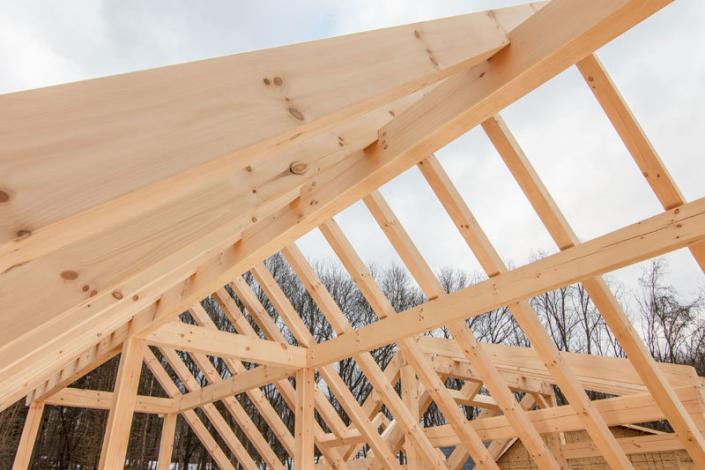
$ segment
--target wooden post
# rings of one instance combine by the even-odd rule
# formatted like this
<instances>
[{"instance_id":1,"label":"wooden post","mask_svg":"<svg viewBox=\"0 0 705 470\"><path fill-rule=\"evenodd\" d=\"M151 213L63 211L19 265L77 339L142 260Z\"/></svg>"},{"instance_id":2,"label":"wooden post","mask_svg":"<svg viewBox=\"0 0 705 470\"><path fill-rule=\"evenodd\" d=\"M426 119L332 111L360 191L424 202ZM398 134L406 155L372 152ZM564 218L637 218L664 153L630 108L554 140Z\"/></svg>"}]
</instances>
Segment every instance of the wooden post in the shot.
<instances>
[{"instance_id":1,"label":"wooden post","mask_svg":"<svg viewBox=\"0 0 705 470\"><path fill-rule=\"evenodd\" d=\"M146 347L146 343L141 339L132 337L125 342L122 350L115 388L113 405L110 411L104 437L100 460L99 469L110 469L123 468L129 439L129 434L132 422L142 364Z\"/></svg>"},{"instance_id":2,"label":"wooden post","mask_svg":"<svg viewBox=\"0 0 705 470\"><path fill-rule=\"evenodd\" d=\"M159 453L157 470L169 470L172 456L175 434L177 418L177 413L171 413L164 416L162 429L161 433Z\"/></svg>"},{"instance_id":3,"label":"wooden post","mask_svg":"<svg viewBox=\"0 0 705 470\"><path fill-rule=\"evenodd\" d=\"M35 441L40 426L44 408L45 405L43 401L33 401L30 405L14 462L12 470L26 470L29 466L31 459Z\"/></svg>"},{"instance_id":4,"label":"wooden post","mask_svg":"<svg viewBox=\"0 0 705 470\"><path fill-rule=\"evenodd\" d=\"M315 386L313 369L307 368L303 368L296 371L296 395L295 418L295 448L294 461L296 470L314 470L314 442L313 438L314 420L314 400Z\"/></svg>"},{"instance_id":5,"label":"wooden post","mask_svg":"<svg viewBox=\"0 0 705 470\"><path fill-rule=\"evenodd\" d=\"M419 406L419 402L418 383L415 371L410 365L404 365L400 370L400 375L402 398L405 404L418 423L420 413ZM421 463L416 453L415 447L408 437L406 436L403 448L406 456L406 461L407 469L416 469L421 468Z\"/></svg>"}]
</instances>

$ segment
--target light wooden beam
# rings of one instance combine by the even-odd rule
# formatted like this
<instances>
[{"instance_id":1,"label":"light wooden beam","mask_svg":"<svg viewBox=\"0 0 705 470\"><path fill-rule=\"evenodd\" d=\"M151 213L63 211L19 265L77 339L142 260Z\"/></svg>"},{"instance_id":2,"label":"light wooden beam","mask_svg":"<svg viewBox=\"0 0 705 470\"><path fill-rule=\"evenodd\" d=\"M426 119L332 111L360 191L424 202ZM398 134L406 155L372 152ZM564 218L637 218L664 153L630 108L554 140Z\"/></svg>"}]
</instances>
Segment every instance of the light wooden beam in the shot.
<instances>
[{"instance_id":1,"label":"light wooden beam","mask_svg":"<svg viewBox=\"0 0 705 470\"><path fill-rule=\"evenodd\" d=\"M39 400L29 405L23 429L13 463L12 470L27 470L31 462L32 455L36 439L41 423L45 404Z\"/></svg>"},{"instance_id":2,"label":"light wooden beam","mask_svg":"<svg viewBox=\"0 0 705 470\"><path fill-rule=\"evenodd\" d=\"M645 454L683 450L684 448L678 437L671 433L666 433L657 435L647 435L634 437L618 438L617 441L623 449L625 453L630 455L637 454ZM599 455L594 446L590 441L586 440L564 444L562 448L562 451L567 459L580 459L585 458L598 457Z\"/></svg>"},{"instance_id":3,"label":"light wooden beam","mask_svg":"<svg viewBox=\"0 0 705 470\"><path fill-rule=\"evenodd\" d=\"M582 388L608 394L621 395L646 392L648 390L628 359L578 353L560 352L561 362L570 369ZM535 348L486 343L483 347L492 362L503 375L517 374L550 383L556 383L549 369ZM427 354L451 358L456 361L468 362L463 353L452 340L424 336L417 339L418 347ZM694 368L690 366L664 363L657 364L672 387L695 385L701 382Z\"/></svg>"},{"instance_id":4,"label":"light wooden beam","mask_svg":"<svg viewBox=\"0 0 705 470\"><path fill-rule=\"evenodd\" d=\"M258 388L290 376L294 375L295 371L289 368L285 368L268 366L259 366L242 373L235 378L224 380L218 383L209 385L200 389L185 394L178 399L179 407L179 411L182 411L199 407L222 399L228 396L233 396L244 392L252 388Z\"/></svg>"},{"instance_id":5,"label":"light wooden beam","mask_svg":"<svg viewBox=\"0 0 705 470\"><path fill-rule=\"evenodd\" d=\"M158 459L157 468L156 470L170 470L174 443L177 420L177 413L170 413L165 415L164 416L162 426Z\"/></svg>"},{"instance_id":6,"label":"light wooden beam","mask_svg":"<svg viewBox=\"0 0 705 470\"><path fill-rule=\"evenodd\" d=\"M131 338L124 343L121 354L117 375L112 405L110 409L104 435L99 464L101 470L106 469L119 468L124 466L131 426L137 398L137 391L144 357L147 346L143 340L136 338Z\"/></svg>"},{"instance_id":7,"label":"light wooden beam","mask_svg":"<svg viewBox=\"0 0 705 470\"><path fill-rule=\"evenodd\" d=\"M432 363L435 370L440 374L464 380L479 381L479 377L472 368L469 362L462 361L442 356L432 355L428 357ZM546 382L529 377L519 370L511 373L501 372L505 381L512 391L540 394L548 396L551 392L551 388Z\"/></svg>"},{"instance_id":8,"label":"light wooden beam","mask_svg":"<svg viewBox=\"0 0 705 470\"><path fill-rule=\"evenodd\" d=\"M187 410L180 414L187 423L216 464L223 469L234 470L234 467L196 413L192 410ZM181 395L181 392L163 366L148 347L145 354L145 363L168 396L173 399Z\"/></svg>"},{"instance_id":9,"label":"light wooden beam","mask_svg":"<svg viewBox=\"0 0 705 470\"><path fill-rule=\"evenodd\" d=\"M103 232L80 243L70 245L43 258L0 273L0 296L11 295L15 309L0 317L0 375L4 369L2 360L18 354L42 354L60 342L60 346L44 360L31 360L38 366L22 374L20 387L31 385L28 375L47 376L49 369L55 370L68 364L98 338L106 338L137 311L147 310L154 317L167 321L243 271L234 272L220 284L210 284L212 272L230 268L235 244L246 228L297 198L308 185L317 185L323 171L343 161L350 152L364 148L377 138L376 129L391 118L389 113L398 111L416 98L410 95L393 106L375 111L355 122L300 144L286 153L276 155L255 170L242 167L234 177L195 195L182 195L188 207L166 209L143 215L133 223ZM37 278L36 269L41 274L44 288L38 291L33 287ZM20 372L20 361L7 366ZM107 245L111 256L102 254ZM339 139L345 139L342 148Z\"/></svg>"},{"instance_id":10,"label":"light wooden beam","mask_svg":"<svg viewBox=\"0 0 705 470\"><path fill-rule=\"evenodd\" d=\"M412 415L418 422L420 418L419 399L419 386L417 377L413 368L408 365L401 367L400 374L401 394L405 404ZM411 469L420 468L421 463L411 440L407 435L404 439L404 452L406 459L406 466Z\"/></svg>"},{"instance_id":11,"label":"light wooden beam","mask_svg":"<svg viewBox=\"0 0 705 470\"><path fill-rule=\"evenodd\" d=\"M599 277L586 276L580 279L591 299L646 385L667 417L669 422L683 443L690 456L698 466L705 467L705 439L674 393L667 380L648 350L630 320L605 282ZM500 117L496 116L483 122L483 128L543 222L557 245L563 250L580 242L568 223L511 133ZM670 210L677 215L683 206ZM695 239L690 242L697 242L701 240Z\"/></svg>"},{"instance_id":12,"label":"light wooden beam","mask_svg":"<svg viewBox=\"0 0 705 470\"><path fill-rule=\"evenodd\" d=\"M286 46L0 96L5 145L0 154L0 173L4 174L3 190L10 200L0 227L0 256L15 255L1 270L109 227L132 215L147 212L179 197L172 191L155 192L143 189L158 182L162 189L177 186L187 194L212 184L211 175L225 181L234 170L257 164L271 149L291 147L315 133L376 108L484 60L509 43L505 31L534 12L529 5L489 13L481 12ZM108 211L83 213L117 198ZM55 178L56 167L47 162L63 162L62 178ZM33 228L31 236L17 235L18 229ZM90 177L97 183L89 186L80 183ZM125 149L130 149L130 159L123 158Z\"/></svg>"},{"instance_id":13,"label":"light wooden beam","mask_svg":"<svg viewBox=\"0 0 705 470\"><path fill-rule=\"evenodd\" d=\"M314 371L311 369L303 368L296 371L296 406L294 411L295 415L295 434L296 444L294 456L294 463L297 469L306 470L314 470L314 430L315 388Z\"/></svg>"},{"instance_id":14,"label":"light wooden beam","mask_svg":"<svg viewBox=\"0 0 705 470\"><path fill-rule=\"evenodd\" d=\"M151 344L168 347L188 352L194 351L214 356L234 358L255 363L266 364L271 366L295 369L306 366L306 352L305 348L294 346L242 335L209 329L200 326L190 325L177 320L163 325L144 337Z\"/></svg>"},{"instance_id":15,"label":"light wooden beam","mask_svg":"<svg viewBox=\"0 0 705 470\"><path fill-rule=\"evenodd\" d=\"M497 462L502 451L515 442L517 438L508 439L496 440L492 441L489 447L489 451L495 460ZM530 410L535 404L533 397L529 394L525 394L522 398L520 402L521 407L526 410ZM482 417L477 417L480 419ZM566 468L565 466L561 468Z\"/></svg>"},{"instance_id":16,"label":"light wooden beam","mask_svg":"<svg viewBox=\"0 0 705 470\"><path fill-rule=\"evenodd\" d=\"M406 311L310 348L309 366L316 367L414 335L436 328L453 320L475 316L503 305L510 304L531 296L661 254L687 245L705 238L705 199L699 199L674 210L666 212L618 230L495 277Z\"/></svg>"},{"instance_id":17,"label":"light wooden beam","mask_svg":"<svg viewBox=\"0 0 705 470\"><path fill-rule=\"evenodd\" d=\"M649 185L660 202L665 209L672 209L682 205L686 200L644 132L619 91L596 54L592 54L577 63L577 67L623 142ZM688 247L691 253L703 272L705 272L705 242Z\"/></svg>"},{"instance_id":18,"label":"light wooden beam","mask_svg":"<svg viewBox=\"0 0 705 470\"><path fill-rule=\"evenodd\" d=\"M115 400L115 394L112 392L89 390L67 387L48 398L45 403L49 405L58 406L110 410ZM169 398L164 398L140 395L136 395L134 411L139 413L162 414L169 414L175 412L176 408L174 400Z\"/></svg>"},{"instance_id":19,"label":"light wooden beam","mask_svg":"<svg viewBox=\"0 0 705 470\"><path fill-rule=\"evenodd\" d=\"M646 421L657 421L665 418L648 392L620 397L598 400L593 403L598 413L602 415L609 427ZM527 415L540 433L565 432L583 430L583 425L581 419L569 405L527 411ZM516 433L505 416L494 416L469 421L481 438L486 441L492 441L517 437ZM427 428L424 431L435 447L457 446L460 440L451 425L446 424ZM703 412L703 405L699 394L698 387L687 386L675 389L689 413L698 414ZM346 440L346 444L361 440L360 434L350 434Z\"/></svg>"},{"instance_id":20,"label":"light wooden beam","mask_svg":"<svg viewBox=\"0 0 705 470\"><path fill-rule=\"evenodd\" d=\"M449 456L448 461L449 465L452 470L459 470L465 466L469 456L465 450L460 446L457 446ZM482 419L488 417L499 415L499 410L486 408L481 410L475 419ZM477 395L481 389L483 385L482 383L472 384L474 383L468 383L462 388L470 388L468 395L469 396ZM491 453L491 443L489 450Z\"/></svg>"}]
</instances>

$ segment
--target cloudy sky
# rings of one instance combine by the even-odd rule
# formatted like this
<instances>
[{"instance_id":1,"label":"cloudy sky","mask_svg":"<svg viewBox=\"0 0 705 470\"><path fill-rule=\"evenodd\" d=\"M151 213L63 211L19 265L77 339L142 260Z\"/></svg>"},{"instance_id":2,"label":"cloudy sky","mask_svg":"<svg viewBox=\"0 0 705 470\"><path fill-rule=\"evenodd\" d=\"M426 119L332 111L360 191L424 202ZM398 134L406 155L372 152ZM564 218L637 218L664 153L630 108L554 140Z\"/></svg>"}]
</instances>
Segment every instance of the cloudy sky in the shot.
<instances>
[{"instance_id":1,"label":"cloudy sky","mask_svg":"<svg viewBox=\"0 0 705 470\"><path fill-rule=\"evenodd\" d=\"M191 2L181 1L94 0L53 2L27 1L0 3L0 94L15 91L252 50L520 3L506 0L470 1L372 0L302 1L293 0ZM576 70L572 68L508 108L503 115L581 239L589 239L660 212L660 206ZM705 1L679 0L597 52L688 200L705 196L705 27ZM482 132L475 129L437 154L503 257L515 266L528 262L540 252L555 253L555 246ZM449 266L479 271L479 267L418 172L414 168L381 189L433 268ZM363 205L354 205L337 218L366 261L384 264L396 261L392 251ZM672 280L684 293L693 294L705 285L704 276L684 250L668 255ZM330 256L320 234L313 232L299 244L310 257L320 258ZM613 276L628 287L637 281L640 266L620 270Z\"/></svg>"}]
</instances>

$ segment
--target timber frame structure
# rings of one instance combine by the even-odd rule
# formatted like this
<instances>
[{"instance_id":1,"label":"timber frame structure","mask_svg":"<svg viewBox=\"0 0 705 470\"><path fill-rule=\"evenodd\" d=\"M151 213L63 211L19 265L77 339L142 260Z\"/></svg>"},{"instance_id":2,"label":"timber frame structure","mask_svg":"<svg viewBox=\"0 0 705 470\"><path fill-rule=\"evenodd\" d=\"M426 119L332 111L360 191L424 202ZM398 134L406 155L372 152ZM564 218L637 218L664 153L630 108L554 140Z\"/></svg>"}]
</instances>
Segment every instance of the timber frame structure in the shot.
<instances>
[{"instance_id":1,"label":"timber frame structure","mask_svg":"<svg viewBox=\"0 0 705 470\"><path fill-rule=\"evenodd\" d=\"M45 404L109 409L99 468L122 468L134 411L164 415L159 468L169 468L176 415L182 415L221 469L235 468L226 451L244 468L285 467L233 397L247 393L299 469L328 468L459 468L470 456L479 468L496 468L496 456L518 438L540 468L565 468L572 457L560 433L584 429L611 468L632 468L628 455L649 450L685 449L697 468L705 468L705 400L701 380L690 367L656 363L600 275L685 246L705 271L705 199L686 202L597 57L594 51L666 5L668 0L554 0L0 96L0 411L25 396L29 409L14 468L27 468ZM588 241L579 240L499 114L507 106L571 66L577 67L664 208L661 214ZM478 124L484 130L561 251L513 270L508 270L433 153ZM416 165L489 277L486 281L447 294L377 188ZM527 300L533 295L581 281L629 359L559 353ZM361 199L428 299L409 311L396 312L333 217ZM380 320L354 329L295 244L297 238L318 227ZM336 333L333 340L317 344L262 260L281 252ZM478 343L464 320L507 304L533 347L524 348ZM81 390L67 386L117 354L122 354L114 393ZM374 388L367 401L358 403L338 375L335 362L352 356ZM635 424L666 419L675 432L628 440L614 438L608 426ZM291 345L241 276L250 271L295 340ZM292 433L259 388L274 383L296 417ZM260 456L259 463L249 454L212 404L222 400ZM136 387L144 362L171 398L139 396ZM219 304L237 333L219 331L200 302L209 296ZM432 401L442 412L448 424L424 429L418 417ZM383 371L368 351L396 342L399 353ZM188 352L209 382L202 388L175 351ZM351 422L346 425L319 388L325 383ZM221 378L207 356L222 357L232 374ZM469 404L485 409L478 419L468 420L460 407ZM228 449L224 450L202 422L206 415ZM187 389L184 393L163 368L165 359ZM422 335L445 325L452 340ZM570 404L557 407L552 386L557 386ZM448 376L465 381L460 391L445 387ZM607 393L611 398L591 402L585 390ZM195 324L178 320L188 310ZM438 448L450 446L455 449L447 458ZM370 447L365 459L358 453L363 444Z\"/></svg>"}]
</instances>

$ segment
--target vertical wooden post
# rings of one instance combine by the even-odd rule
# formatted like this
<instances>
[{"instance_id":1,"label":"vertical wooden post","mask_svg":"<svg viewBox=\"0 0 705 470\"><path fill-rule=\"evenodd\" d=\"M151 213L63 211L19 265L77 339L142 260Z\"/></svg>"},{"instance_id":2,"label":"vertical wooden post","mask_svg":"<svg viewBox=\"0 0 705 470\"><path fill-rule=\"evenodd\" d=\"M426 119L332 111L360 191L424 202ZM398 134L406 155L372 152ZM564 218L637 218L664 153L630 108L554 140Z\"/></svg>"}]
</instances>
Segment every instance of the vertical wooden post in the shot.
<instances>
[{"instance_id":1,"label":"vertical wooden post","mask_svg":"<svg viewBox=\"0 0 705 470\"><path fill-rule=\"evenodd\" d=\"M146 345L143 339L130 338L123 345L114 393L114 401L108 417L99 464L99 470L123 468L127 449L141 371Z\"/></svg>"},{"instance_id":2,"label":"vertical wooden post","mask_svg":"<svg viewBox=\"0 0 705 470\"><path fill-rule=\"evenodd\" d=\"M296 470L314 470L314 442L313 438L314 420L314 396L315 390L313 369L307 368L296 370L295 437L295 449L294 462Z\"/></svg>"},{"instance_id":3,"label":"vertical wooden post","mask_svg":"<svg viewBox=\"0 0 705 470\"><path fill-rule=\"evenodd\" d=\"M157 470L169 470L172 456L177 419L177 413L171 413L164 416L163 421L163 425L161 433L159 453Z\"/></svg>"},{"instance_id":4,"label":"vertical wooden post","mask_svg":"<svg viewBox=\"0 0 705 470\"><path fill-rule=\"evenodd\" d=\"M420 415L419 404L418 383L415 371L412 367L407 364L400 368L400 375L402 399L412 415L418 422ZM412 441L406 436L404 444L404 452L406 456L407 469L417 469L422 467Z\"/></svg>"},{"instance_id":5,"label":"vertical wooden post","mask_svg":"<svg viewBox=\"0 0 705 470\"><path fill-rule=\"evenodd\" d=\"M45 406L43 401L34 401L29 406L28 412L13 465L12 470L25 470L29 467L36 438L41 422L43 411Z\"/></svg>"}]
</instances>

